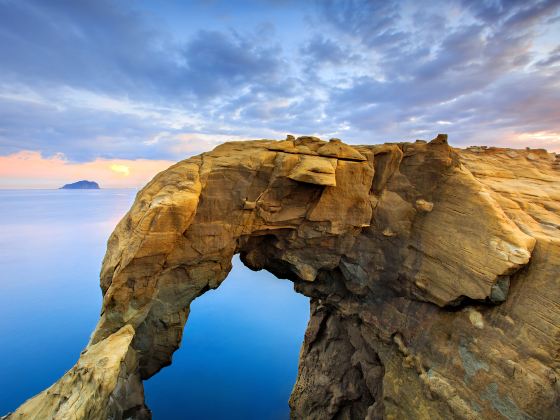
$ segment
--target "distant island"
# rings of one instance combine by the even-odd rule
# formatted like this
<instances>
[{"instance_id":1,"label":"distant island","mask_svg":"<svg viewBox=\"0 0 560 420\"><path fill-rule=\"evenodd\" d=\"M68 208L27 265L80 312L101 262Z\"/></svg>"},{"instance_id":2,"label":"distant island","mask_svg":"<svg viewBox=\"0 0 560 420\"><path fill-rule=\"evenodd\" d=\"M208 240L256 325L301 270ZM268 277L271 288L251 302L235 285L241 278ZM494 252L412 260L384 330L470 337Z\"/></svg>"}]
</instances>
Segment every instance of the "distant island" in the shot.
<instances>
[{"instance_id":1,"label":"distant island","mask_svg":"<svg viewBox=\"0 0 560 420\"><path fill-rule=\"evenodd\" d=\"M95 182L91 181L84 180L73 183L67 184L60 188L61 189L100 189L99 185Z\"/></svg>"}]
</instances>

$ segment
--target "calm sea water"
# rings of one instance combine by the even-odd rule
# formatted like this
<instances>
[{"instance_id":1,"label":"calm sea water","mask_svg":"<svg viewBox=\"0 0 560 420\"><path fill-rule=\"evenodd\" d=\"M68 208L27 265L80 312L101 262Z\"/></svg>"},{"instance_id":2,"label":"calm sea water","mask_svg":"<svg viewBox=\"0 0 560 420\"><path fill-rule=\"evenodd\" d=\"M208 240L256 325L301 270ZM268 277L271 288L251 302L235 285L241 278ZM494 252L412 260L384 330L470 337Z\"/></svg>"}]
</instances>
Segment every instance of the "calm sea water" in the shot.
<instances>
[{"instance_id":1,"label":"calm sea water","mask_svg":"<svg viewBox=\"0 0 560 420\"><path fill-rule=\"evenodd\" d=\"M109 234L133 202L135 190L66 191L60 190L0 190L0 415L13 410L28 398L49 386L75 363L97 321L101 303L98 275ZM289 415L287 401L296 376L298 355L309 314L308 299L295 293L290 282L278 279L266 272L251 272L235 257L233 270L219 289L209 292L194 302L181 347L174 355L173 364L145 383L147 401L156 419L286 419Z\"/></svg>"}]
</instances>

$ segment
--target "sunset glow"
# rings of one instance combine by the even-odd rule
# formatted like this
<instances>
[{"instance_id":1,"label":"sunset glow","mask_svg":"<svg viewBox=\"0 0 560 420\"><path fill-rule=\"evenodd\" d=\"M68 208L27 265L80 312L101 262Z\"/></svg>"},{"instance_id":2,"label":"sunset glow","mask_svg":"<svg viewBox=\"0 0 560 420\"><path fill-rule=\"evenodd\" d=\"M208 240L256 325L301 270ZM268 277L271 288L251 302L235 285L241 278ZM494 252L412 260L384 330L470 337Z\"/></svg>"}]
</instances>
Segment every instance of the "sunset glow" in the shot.
<instances>
[{"instance_id":1,"label":"sunset glow","mask_svg":"<svg viewBox=\"0 0 560 420\"><path fill-rule=\"evenodd\" d=\"M97 159L89 162L79 163L70 162L61 154L46 158L36 151L22 151L6 156L0 156L0 188L58 188L65 184L79 180L93 180L99 183L102 188L139 188L149 181L154 175L170 166L173 162L161 160L119 160Z\"/></svg>"},{"instance_id":2,"label":"sunset glow","mask_svg":"<svg viewBox=\"0 0 560 420\"><path fill-rule=\"evenodd\" d=\"M129 176L130 174L130 169L127 165L119 164L111 164L110 169L115 172L124 176Z\"/></svg>"}]
</instances>

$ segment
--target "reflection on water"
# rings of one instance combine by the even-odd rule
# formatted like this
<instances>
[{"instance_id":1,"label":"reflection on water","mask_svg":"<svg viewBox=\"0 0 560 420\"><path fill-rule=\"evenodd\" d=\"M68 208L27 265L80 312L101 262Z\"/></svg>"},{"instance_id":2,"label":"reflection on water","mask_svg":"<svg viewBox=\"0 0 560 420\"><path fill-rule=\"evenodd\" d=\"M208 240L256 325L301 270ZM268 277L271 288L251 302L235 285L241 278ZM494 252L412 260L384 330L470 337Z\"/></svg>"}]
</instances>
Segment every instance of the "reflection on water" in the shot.
<instances>
[{"instance_id":1,"label":"reflection on water","mask_svg":"<svg viewBox=\"0 0 560 420\"><path fill-rule=\"evenodd\" d=\"M135 190L37 190L11 191L3 190L0 196L0 415L14 409L26 399L49 386L73 365L88 340L98 318L101 301L98 275L108 236L134 199ZM155 419L275 419L288 418L287 400L296 375L298 354L309 313L307 298L293 292L291 282L278 280L266 272L254 273L244 267L236 257L232 271L219 290L208 292L193 303L181 349L175 353L172 366L165 369L146 383L147 400Z\"/></svg>"}]
</instances>

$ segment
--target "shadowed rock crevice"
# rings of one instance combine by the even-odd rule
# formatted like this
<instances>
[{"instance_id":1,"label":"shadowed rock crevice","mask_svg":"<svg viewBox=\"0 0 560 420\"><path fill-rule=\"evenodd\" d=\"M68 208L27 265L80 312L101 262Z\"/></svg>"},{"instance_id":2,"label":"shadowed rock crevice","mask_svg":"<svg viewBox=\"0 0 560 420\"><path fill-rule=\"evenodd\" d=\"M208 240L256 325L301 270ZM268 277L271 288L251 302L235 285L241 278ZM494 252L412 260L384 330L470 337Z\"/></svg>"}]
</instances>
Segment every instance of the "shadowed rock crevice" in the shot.
<instances>
[{"instance_id":1,"label":"shadowed rock crevice","mask_svg":"<svg viewBox=\"0 0 560 420\"><path fill-rule=\"evenodd\" d=\"M311 317L306 334L300 358L300 364L297 381L294 387L290 401L293 418L300 419L341 418L366 418L369 412L369 418L382 418L382 389L383 367L376 353L363 341L359 329L360 321L357 317L341 318L335 309L324 306L314 299L311 303Z\"/></svg>"},{"instance_id":2,"label":"shadowed rock crevice","mask_svg":"<svg viewBox=\"0 0 560 420\"><path fill-rule=\"evenodd\" d=\"M445 134L428 143L423 141L370 146L349 146L336 139L326 142L310 136L278 142L267 140L226 143L207 153L182 161L156 176L142 191L110 237L101 272L103 304L100 320L84 353L74 368L50 388L25 403L9 418L148 418L150 414L143 401L142 382L170 363L174 351L179 347L192 300L209 290L219 287L228 274L235 254L252 270L264 270L294 282L295 290L311 298L311 315L300 357L298 377L290 401L292 417L325 419L432 418L553 418L558 411L558 352L560 309L560 176L553 156L543 151L511 151L496 148L456 150L448 146Z\"/></svg>"}]
</instances>

